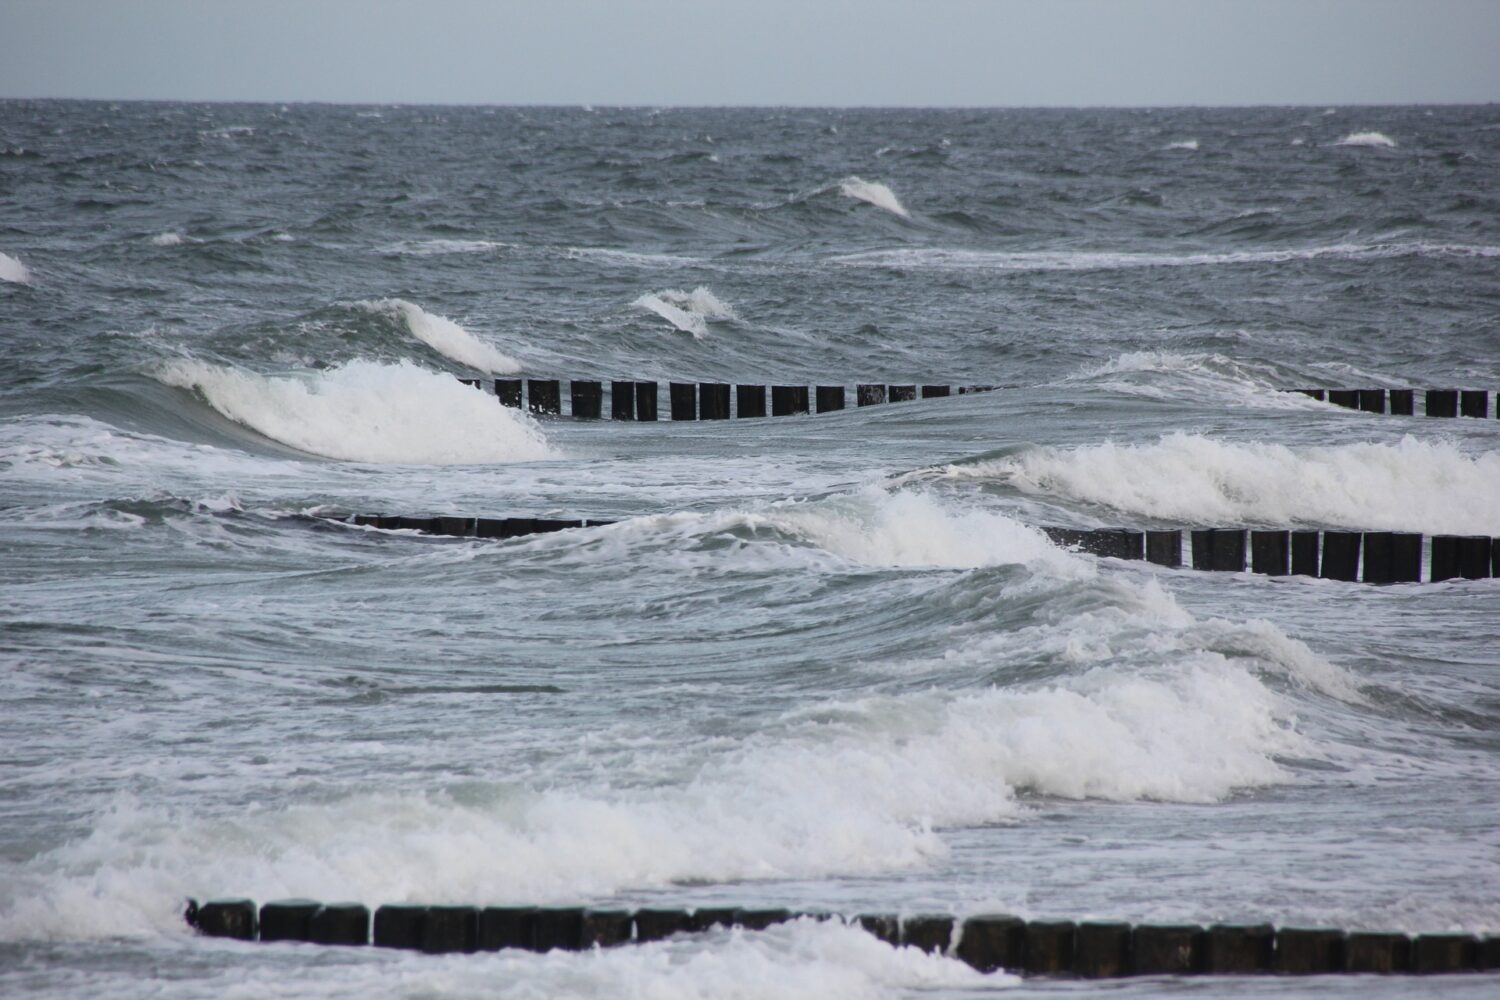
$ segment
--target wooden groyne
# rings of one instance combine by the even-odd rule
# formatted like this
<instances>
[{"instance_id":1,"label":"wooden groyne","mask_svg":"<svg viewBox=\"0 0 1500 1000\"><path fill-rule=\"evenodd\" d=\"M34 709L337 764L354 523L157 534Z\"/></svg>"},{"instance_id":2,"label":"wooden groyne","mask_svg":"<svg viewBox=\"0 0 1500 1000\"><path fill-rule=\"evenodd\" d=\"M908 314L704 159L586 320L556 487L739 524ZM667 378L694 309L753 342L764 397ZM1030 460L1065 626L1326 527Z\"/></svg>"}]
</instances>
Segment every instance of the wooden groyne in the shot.
<instances>
[{"instance_id":1,"label":"wooden groyne","mask_svg":"<svg viewBox=\"0 0 1500 1000\"><path fill-rule=\"evenodd\" d=\"M204 935L237 939L406 949L433 954L492 952L511 948L543 952L615 947L719 929L761 930L798 919L835 920L860 929L887 943L956 958L985 973L1000 969L1032 975L1110 978L1143 975L1301 975L1355 973L1419 975L1500 972L1500 937L1455 933L1410 934L1262 924L1165 925L1099 921L1027 920L999 913L959 918L950 914L835 914L775 908L646 908L636 909L514 906L494 907L390 904L371 911L359 903L323 903L300 899L274 901L258 906L251 900L229 899L187 904L186 921Z\"/></svg>"}]
</instances>

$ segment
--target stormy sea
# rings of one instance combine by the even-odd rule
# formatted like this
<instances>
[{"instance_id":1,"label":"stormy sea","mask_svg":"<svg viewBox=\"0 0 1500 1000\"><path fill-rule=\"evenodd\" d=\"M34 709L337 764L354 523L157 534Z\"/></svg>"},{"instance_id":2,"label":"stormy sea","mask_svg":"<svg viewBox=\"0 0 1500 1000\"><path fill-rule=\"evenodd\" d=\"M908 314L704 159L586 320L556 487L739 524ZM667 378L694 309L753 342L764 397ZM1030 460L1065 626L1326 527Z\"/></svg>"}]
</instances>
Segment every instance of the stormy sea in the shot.
<instances>
[{"instance_id":1,"label":"stormy sea","mask_svg":"<svg viewBox=\"0 0 1500 1000\"><path fill-rule=\"evenodd\" d=\"M0 994L50 996L974 997L1107 991L1118 996L1493 996L1495 977L1028 979L889 944L838 918L729 929L592 952L442 954L204 938L183 921L187 899L299 897L378 904L785 907L836 915L884 912L1491 934L1500 928L1500 579L1386 585L1169 567L1079 552L1041 528L1310 528L1500 536L1500 419L1424 417L1423 388L1500 389L1500 114L1496 106L1081 110L511 108L0 101ZM668 382L847 386L841 411L695 422L666 420ZM353 513L605 520L611 524L504 539L431 535L340 521ZM573 420L565 402L570 379L661 382L662 420ZM1287 389L1416 387L1414 416L1347 410ZM562 379L561 416L501 406L493 379ZM857 383L993 386L993 391L856 407Z\"/></svg>"}]
</instances>

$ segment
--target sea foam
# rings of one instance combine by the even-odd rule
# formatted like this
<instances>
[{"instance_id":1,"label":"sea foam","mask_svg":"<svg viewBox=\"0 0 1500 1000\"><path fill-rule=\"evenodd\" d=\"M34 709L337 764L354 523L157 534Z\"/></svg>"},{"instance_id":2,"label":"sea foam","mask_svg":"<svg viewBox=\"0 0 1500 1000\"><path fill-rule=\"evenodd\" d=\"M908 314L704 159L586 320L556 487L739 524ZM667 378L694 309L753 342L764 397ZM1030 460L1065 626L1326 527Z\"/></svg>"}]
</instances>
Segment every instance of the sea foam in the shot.
<instances>
[{"instance_id":1,"label":"sea foam","mask_svg":"<svg viewBox=\"0 0 1500 1000\"><path fill-rule=\"evenodd\" d=\"M844 196L865 202L904 218L910 218L909 213L891 189L883 183L867 181L857 176L850 176L839 182L839 191Z\"/></svg>"},{"instance_id":2,"label":"sea foam","mask_svg":"<svg viewBox=\"0 0 1500 1000\"><path fill-rule=\"evenodd\" d=\"M443 316L427 312L415 304L401 299L386 299L359 304L366 309L391 314L399 318L411 334L449 359L489 374L508 374L522 370L517 360L478 339L457 323Z\"/></svg>"},{"instance_id":3,"label":"sea foam","mask_svg":"<svg viewBox=\"0 0 1500 1000\"><path fill-rule=\"evenodd\" d=\"M497 463L546 459L553 455L536 423L521 412L494 405L494 400L446 375L404 361L393 365L358 360L324 371L274 377L195 360L170 363L156 375L165 384L196 390L219 413L271 439L310 454L356 462L432 464Z\"/></svg>"},{"instance_id":4,"label":"sea foam","mask_svg":"<svg viewBox=\"0 0 1500 1000\"><path fill-rule=\"evenodd\" d=\"M0 251L0 281L19 284L31 284L31 275L29 269L19 260Z\"/></svg>"},{"instance_id":5,"label":"sea foam","mask_svg":"<svg viewBox=\"0 0 1500 1000\"><path fill-rule=\"evenodd\" d=\"M1360 443L1313 447L1231 442L1179 431L1151 444L1134 445L1109 443L1073 449L1039 448L999 460L948 468L950 476L999 479L1024 491L1072 497L1126 512L1190 524L1326 525L1358 529L1500 535L1500 506L1492 501L1500 492L1500 454L1465 455L1450 443L1405 437L1396 443Z\"/></svg>"},{"instance_id":6,"label":"sea foam","mask_svg":"<svg viewBox=\"0 0 1500 1000\"><path fill-rule=\"evenodd\" d=\"M1165 148L1169 150L1196 151L1200 148L1198 139L1188 139L1170 142Z\"/></svg>"},{"instance_id":7,"label":"sea foam","mask_svg":"<svg viewBox=\"0 0 1500 1000\"><path fill-rule=\"evenodd\" d=\"M1382 133L1373 131L1351 133L1334 144L1341 146L1393 148L1398 145L1394 140Z\"/></svg>"},{"instance_id":8,"label":"sea foam","mask_svg":"<svg viewBox=\"0 0 1500 1000\"><path fill-rule=\"evenodd\" d=\"M738 317L733 308L721 300L707 287L700 286L689 292L676 289L668 289L643 295L634 300L631 306L653 313L665 319L677 329L701 340L708 335L708 323L712 321L737 321Z\"/></svg>"}]
</instances>

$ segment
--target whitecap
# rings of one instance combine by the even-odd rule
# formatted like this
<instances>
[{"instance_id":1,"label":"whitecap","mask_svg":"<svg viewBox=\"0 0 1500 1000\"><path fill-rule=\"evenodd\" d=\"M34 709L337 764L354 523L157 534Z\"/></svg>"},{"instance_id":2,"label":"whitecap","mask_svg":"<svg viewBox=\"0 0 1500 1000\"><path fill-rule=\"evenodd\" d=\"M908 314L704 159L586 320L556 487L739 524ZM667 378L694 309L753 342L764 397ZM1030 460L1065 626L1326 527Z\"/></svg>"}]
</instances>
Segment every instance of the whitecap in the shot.
<instances>
[{"instance_id":1,"label":"whitecap","mask_svg":"<svg viewBox=\"0 0 1500 1000\"><path fill-rule=\"evenodd\" d=\"M184 243L187 238L182 233L174 231L167 231L151 237L150 242L153 245L159 247L171 247L178 246Z\"/></svg>"},{"instance_id":2,"label":"whitecap","mask_svg":"<svg viewBox=\"0 0 1500 1000\"><path fill-rule=\"evenodd\" d=\"M457 323L443 316L427 312L415 304L401 299L387 299L358 304L362 307L372 311L391 314L399 318L411 334L449 359L489 374L507 374L519 371L522 367L517 360L478 339Z\"/></svg>"},{"instance_id":3,"label":"whitecap","mask_svg":"<svg viewBox=\"0 0 1500 1000\"><path fill-rule=\"evenodd\" d=\"M690 292L674 289L668 289L642 295L632 302L632 306L654 313L666 320L679 330L690 334L696 339L707 337L709 321L734 321L739 318L732 308L721 300L708 288L701 286Z\"/></svg>"},{"instance_id":4,"label":"whitecap","mask_svg":"<svg viewBox=\"0 0 1500 1000\"><path fill-rule=\"evenodd\" d=\"M1373 131L1351 133L1334 144L1338 146L1363 147L1394 148L1398 145L1394 140L1382 133Z\"/></svg>"},{"instance_id":5,"label":"whitecap","mask_svg":"<svg viewBox=\"0 0 1500 1000\"><path fill-rule=\"evenodd\" d=\"M0 281L19 284L30 284L32 279L29 269L19 260L0 251Z\"/></svg>"},{"instance_id":6,"label":"whitecap","mask_svg":"<svg viewBox=\"0 0 1500 1000\"><path fill-rule=\"evenodd\" d=\"M1198 151L1200 142L1196 139L1188 139L1170 142L1165 148L1169 150Z\"/></svg>"},{"instance_id":7,"label":"whitecap","mask_svg":"<svg viewBox=\"0 0 1500 1000\"><path fill-rule=\"evenodd\" d=\"M839 182L839 191L844 196L865 202L904 218L910 218L909 213L891 189L883 183L866 181L856 176L850 176Z\"/></svg>"}]
</instances>

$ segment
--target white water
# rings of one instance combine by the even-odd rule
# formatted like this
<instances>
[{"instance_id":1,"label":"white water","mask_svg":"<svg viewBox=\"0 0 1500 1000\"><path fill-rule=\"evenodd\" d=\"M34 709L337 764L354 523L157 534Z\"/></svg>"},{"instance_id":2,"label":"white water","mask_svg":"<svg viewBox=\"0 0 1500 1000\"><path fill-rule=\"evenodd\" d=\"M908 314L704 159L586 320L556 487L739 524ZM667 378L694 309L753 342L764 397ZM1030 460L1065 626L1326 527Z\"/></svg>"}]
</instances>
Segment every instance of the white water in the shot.
<instances>
[{"instance_id":1,"label":"white water","mask_svg":"<svg viewBox=\"0 0 1500 1000\"><path fill-rule=\"evenodd\" d=\"M535 422L521 412L496 405L494 399L445 375L405 362L393 365L357 360L325 371L271 377L240 369L194 361L181 361L169 364L156 376L168 385L196 390L212 407L230 419L276 441L315 455L356 462L429 464L496 463L537 460L555 457Z\"/></svg>"},{"instance_id":2,"label":"white water","mask_svg":"<svg viewBox=\"0 0 1500 1000\"><path fill-rule=\"evenodd\" d=\"M397 316L412 335L444 356L487 374L507 374L521 371L521 365L518 361L477 338L455 322L443 316L427 312L415 304L401 299L386 299L373 302L359 303L364 308Z\"/></svg>"},{"instance_id":3,"label":"white water","mask_svg":"<svg viewBox=\"0 0 1500 1000\"><path fill-rule=\"evenodd\" d=\"M417 774L383 788L216 814L187 805L150 805L120 794L84 837L37 857L0 894L0 937L89 938L180 930L180 899L191 894L357 899L372 904L410 900L483 903L571 901L630 888L669 887L680 882L887 874L929 867L944 860L948 849L934 828L1028 821L1018 790L1071 799L1210 803L1242 788L1288 781L1277 755L1308 755L1308 742L1290 729L1293 707L1237 662L1213 652L1187 650L1144 670L1112 665L1109 647L1155 621L1149 601L1133 615L1082 614L1057 624L1076 633L1077 655L1100 665L1059 682L956 692L933 690L813 703L787 715L768 730L732 744L679 745L664 759L639 735L642 774L685 774L670 783L615 786L578 772L565 786L513 784L501 759L479 769L456 793ZM292 766L305 747L268 748L270 767Z\"/></svg>"},{"instance_id":4,"label":"white water","mask_svg":"<svg viewBox=\"0 0 1500 1000\"><path fill-rule=\"evenodd\" d=\"M844 196L868 203L903 218L910 218L909 212L901 203L891 188L882 183L866 181L856 176L850 176L839 182L839 191Z\"/></svg>"},{"instance_id":5,"label":"white water","mask_svg":"<svg viewBox=\"0 0 1500 1000\"><path fill-rule=\"evenodd\" d=\"M27 267L19 260L0 251L0 281L21 284L29 284L31 280L31 275Z\"/></svg>"},{"instance_id":6,"label":"white water","mask_svg":"<svg viewBox=\"0 0 1500 1000\"><path fill-rule=\"evenodd\" d=\"M1340 146L1394 148L1398 145L1394 140L1380 132L1367 131L1348 134L1334 145Z\"/></svg>"},{"instance_id":7,"label":"white water","mask_svg":"<svg viewBox=\"0 0 1500 1000\"><path fill-rule=\"evenodd\" d=\"M226 940L151 941L191 974L158 976L148 987L156 998L254 997L287 995L289 976L298 997L400 996L404 997L595 998L602 1000L881 1000L898 995L979 990L986 992L1018 985L1018 977L1002 972L983 975L956 960L921 953L912 947L894 948L841 921L803 919L760 931L720 930L691 937L581 953L556 951L544 955L513 949L495 953L435 956L392 949L338 949L315 956L299 945L258 945L253 952ZM83 966L52 973L51 987L66 996L106 996L119 982L109 972Z\"/></svg>"},{"instance_id":8,"label":"white water","mask_svg":"<svg viewBox=\"0 0 1500 1000\"><path fill-rule=\"evenodd\" d=\"M1408 436L1397 443L1360 443L1296 448L1278 444L1242 443L1178 432L1146 445L1108 443L1074 449L1040 448L1004 459L948 468L948 475L960 478L995 478L1028 492L1056 495L1100 504L1119 511L1194 524L1316 525L1438 533L1500 535L1500 453L1466 455L1447 442L1422 440Z\"/></svg>"},{"instance_id":9,"label":"white water","mask_svg":"<svg viewBox=\"0 0 1500 1000\"><path fill-rule=\"evenodd\" d=\"M1200 148L1198 139L1188 139L1170 142L1165 148L1169 150L1196 151Z\"/></svg>"},{"instance_id":10,"label":"white water","mask_svg":"<svg viewBox=\"0 0 1500 1000\"><path fill-rule=\"evenodd\" d=\"M642 295L632 302L632 306L655 314L666 320L679 330L701 340L708 336L708 322L735 321L738 317L733 308L721 300L707 287L700 286L689 292L672 288Z\"/></svg>"},{"instance_id":11,"label":"white water","mask_svg":"<svg viewBox=\"0 0 1500 1000\"><path fill-rule=\"evenodd\" d=\"M880 566L970 568L1006 564L1045 563L1050 573L1067 578L1088 572L1085 564L1054 547L1043 533L996 511L957 508L923 493L906 491L889 494L873 488L853 496L782 508L764 516L763 520L802 537L822 549L861 565Z\"/></svg>"}]
</instances>

